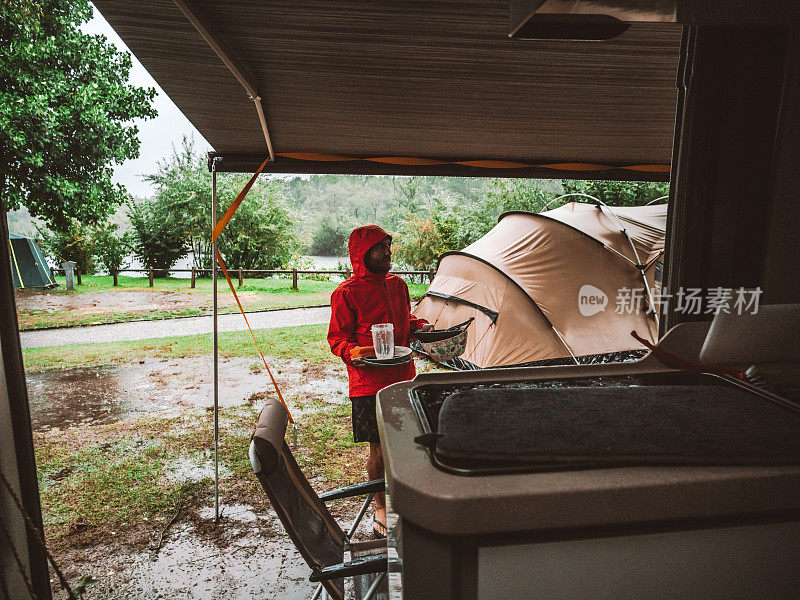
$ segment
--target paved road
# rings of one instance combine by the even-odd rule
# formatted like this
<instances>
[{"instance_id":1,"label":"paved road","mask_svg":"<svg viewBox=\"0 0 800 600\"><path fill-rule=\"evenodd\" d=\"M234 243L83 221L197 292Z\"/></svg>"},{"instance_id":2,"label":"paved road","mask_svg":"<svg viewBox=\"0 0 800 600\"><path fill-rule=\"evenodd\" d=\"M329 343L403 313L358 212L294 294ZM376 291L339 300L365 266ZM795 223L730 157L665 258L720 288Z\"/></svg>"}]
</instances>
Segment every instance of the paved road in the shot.
<instances>
[{"instance_id":1,"label":"paved road","mask_svg":"<svg viewBox=\"0 0 800 600\"><path fill-rule=\"evenodd\" d=\"M92 326L21 332L21 348L32 348L84 343L96 343L182 336L212 332L212 317L204 316L150 321L144 321ZM254 330L330 322L330 306L320 308L292 309L250 313L247 318ZM218 330L222 332L246 330L246 325L241 314L232 314L220 315L218 321Z\"/></svg>"}]
</instances>

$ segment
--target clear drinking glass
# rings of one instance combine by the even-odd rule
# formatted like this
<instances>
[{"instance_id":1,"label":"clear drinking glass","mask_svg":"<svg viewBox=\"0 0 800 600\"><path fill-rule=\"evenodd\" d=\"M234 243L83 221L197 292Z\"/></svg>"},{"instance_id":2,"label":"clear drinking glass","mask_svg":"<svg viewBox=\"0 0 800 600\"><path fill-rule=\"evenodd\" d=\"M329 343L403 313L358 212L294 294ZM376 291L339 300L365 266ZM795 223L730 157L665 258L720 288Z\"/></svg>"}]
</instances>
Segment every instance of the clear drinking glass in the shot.
<instances>
[{"instance_id":1,"label":"clear drinking glass","mask_svg":"<svg viewBox=\"0 0 800 600\"><path fill-rule=\"evenodd\" d=\"M394 357L394 332L392 323L373 324L371 328L374 347L377 359L386 359Z\"/></svg>"}]
</instances>

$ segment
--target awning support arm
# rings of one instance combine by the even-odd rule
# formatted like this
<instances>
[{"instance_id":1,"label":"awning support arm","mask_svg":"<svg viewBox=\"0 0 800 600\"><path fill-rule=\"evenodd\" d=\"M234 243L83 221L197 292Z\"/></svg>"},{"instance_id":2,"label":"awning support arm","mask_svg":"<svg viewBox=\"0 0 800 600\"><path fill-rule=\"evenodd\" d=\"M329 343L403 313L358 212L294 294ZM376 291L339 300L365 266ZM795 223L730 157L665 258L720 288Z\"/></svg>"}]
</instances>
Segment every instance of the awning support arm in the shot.
<instances>
[{"instance_id":1,"label":"awning support arm","mask_svg":"<svg viewBox=\"0 0 800 600\"><path fill-rule=\"evenodd\" d=\"M268 149L271 163L275 161L275 157L270 136L259 93L250 74L244 64L239 61L223 37L210 26L207 20L201 17L199 13L191 8L186 0L173 0L176 5L183 13L203 38L244 88L255 105Z\"/></svg>"},{"instance_id":2,"label":"awning support arm","mask_svg":"<svg viewBox=\"0 0 800 600\"><path fill-rule=\"evenodd\" d=\"M217 240L212 238L212 268L213 290L213 411L214 445L214 495L215 523L219 522L220 515L219 508L219 458L218 454L219 436L219 404L218 341L218 277L216 257L217 247ZM212 215L211 225L212 237L217 221L217 175L216 168L221 159L216 156L212 161Z\"/></svg>"}]
</instances>

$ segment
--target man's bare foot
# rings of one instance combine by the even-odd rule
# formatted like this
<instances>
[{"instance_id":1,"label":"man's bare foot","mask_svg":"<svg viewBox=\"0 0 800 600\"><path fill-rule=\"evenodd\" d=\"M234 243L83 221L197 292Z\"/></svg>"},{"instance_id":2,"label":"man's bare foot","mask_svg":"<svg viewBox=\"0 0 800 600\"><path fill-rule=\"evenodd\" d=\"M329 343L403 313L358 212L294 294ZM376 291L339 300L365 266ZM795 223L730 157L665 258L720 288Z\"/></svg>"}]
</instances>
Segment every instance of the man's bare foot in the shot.
<instances>
[{"instance_id":1,"label":"man's bare foot","mask_svg":"<svg viewBox=\"0 0 800 600\"><path fill-rule=\"evenodd\" d=\"M381 508L376 508L375 513L373 519L373 532L376 537L381 538L385 538L387 534L386 521L386 511L385 507Z\"/></svg>"}]
</instances>

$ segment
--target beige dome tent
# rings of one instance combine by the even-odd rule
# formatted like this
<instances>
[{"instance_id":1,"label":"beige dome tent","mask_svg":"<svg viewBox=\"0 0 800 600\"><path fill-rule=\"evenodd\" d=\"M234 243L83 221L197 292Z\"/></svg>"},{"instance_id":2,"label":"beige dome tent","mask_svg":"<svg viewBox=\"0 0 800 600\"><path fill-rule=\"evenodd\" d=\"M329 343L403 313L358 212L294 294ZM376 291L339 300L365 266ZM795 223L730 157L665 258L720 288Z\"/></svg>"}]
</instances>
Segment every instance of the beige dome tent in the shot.
<instances>
[{"instance_id":1,"label":"beige dome tent","mask_svg":"<svg viewBox=\"0 0 800 600\"><path fill-rule=\"evenodd\" d=\"M631 335L632 330L654 342L657 336L658 322L652 310L656 265L663 256L666 219L666 204L637 207L607 207L598 201L594 204L572 202L542 213L512 212L502 214L493 230L461 251L442 254L436 276L413 313L433 323L439 330L475 317L462 358L472 368L520 365L555 359L579 362L585 357L643 348Z\"/></svg>"}]
</instances>

